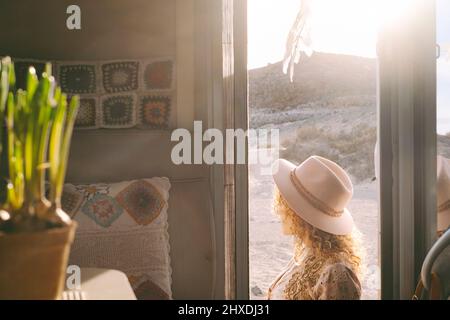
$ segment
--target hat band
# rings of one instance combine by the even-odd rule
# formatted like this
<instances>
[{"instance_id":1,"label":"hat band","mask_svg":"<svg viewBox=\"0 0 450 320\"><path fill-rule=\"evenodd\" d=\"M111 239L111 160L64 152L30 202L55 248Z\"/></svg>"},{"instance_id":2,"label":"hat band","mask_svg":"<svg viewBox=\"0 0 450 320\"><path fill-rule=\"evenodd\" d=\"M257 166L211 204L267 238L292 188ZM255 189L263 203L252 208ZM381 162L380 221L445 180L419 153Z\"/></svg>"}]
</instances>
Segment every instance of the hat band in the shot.
<instances>
[{"instance_id":1,"label":"hat band","mask_svg":"<svg viewBox=\"0 0 450 320\"><path fill-rule=\"evenodd\" d=\"M336 210L332 208L325 203L321 200L317 198L310 192L304 186L300 181L295 174L296 168L290 172L290 177L291 181L296 189L313 207L322 212L330 216L335 217L339 217L343 214L344 210Z\"/></svg>"}]
</instances>

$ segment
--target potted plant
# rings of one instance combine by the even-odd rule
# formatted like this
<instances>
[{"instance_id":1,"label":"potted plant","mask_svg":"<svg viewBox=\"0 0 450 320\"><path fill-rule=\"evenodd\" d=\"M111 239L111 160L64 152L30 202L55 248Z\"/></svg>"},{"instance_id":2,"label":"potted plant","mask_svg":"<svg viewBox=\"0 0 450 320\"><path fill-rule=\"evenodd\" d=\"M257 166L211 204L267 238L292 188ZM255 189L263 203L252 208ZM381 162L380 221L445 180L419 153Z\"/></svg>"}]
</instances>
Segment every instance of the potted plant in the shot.
<instances>
[{"instance_id":1,"label":"potted plant","mask_svg":"<svg viewBox=\"0 0 450 320\"><path fill-rule=\"evenodd\" d=\"M56 84L51 72L51 65L47 64L45 71L39 79L34 68L30 66L27 77L26 90L16 90L14 66L10 58L3 58L0 65L0 192L0 299L60 299L64 285L68 256L74 236L76 225L61 208L61 199L72 133L80 98L75 95L68 104L67 97Z\"/></svg>"}]
</instances>

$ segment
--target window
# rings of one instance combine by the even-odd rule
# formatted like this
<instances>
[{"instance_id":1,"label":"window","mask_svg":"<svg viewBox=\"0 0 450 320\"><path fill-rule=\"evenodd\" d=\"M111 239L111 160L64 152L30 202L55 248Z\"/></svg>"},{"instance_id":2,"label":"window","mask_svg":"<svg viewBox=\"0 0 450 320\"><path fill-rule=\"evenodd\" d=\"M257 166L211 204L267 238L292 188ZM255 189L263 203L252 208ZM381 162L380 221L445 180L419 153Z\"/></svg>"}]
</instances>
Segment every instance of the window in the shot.
<instances>
[{"instance_id":1,"label":"window","mask_svg":"<svg viewBox=\"0 0 450 320\"><path fill-rule=\"evenodd\" d=\"M362 235L368 239L363 243L378 247L373 243L379 243L380 277L373 277L376 288L381 284L381 299L411 299L424 256L436 237L436 83L435 1L423 0L404 0L394 1L375 1L374 13L382 13L382 18L375 23L380 25L377 46L377 138L380 153L376 158L379 164L374 194L379 206L379 242L371 240L369 233ZM280 229L279 220L270 213L272 195L267 185L272 183L268 177L262 177L251 162L247 173L246 168L237 168L234 180L236 184L236 237L230 243L236 250L236 279L238 297L245 297L249 294L256 299L264 298L266 288L270 282L269 277L262 279L265 270L274 274L281 270L288 259L289 239L285 238L284 247L273 241ZM248 74L245 70L247 35L244 23L247 15L234 15L234 43L235 65L234 104L236 128L247 128L246 121L249 116L251 126L263 128L279 126L281 141L286 137L282 133L294 122L301 120L306 122L318 116L313 104L307 106L315 111L296 119L306 108L295 113L295 103L286 108L275 105L260 108L252 107L252 81L252 48L252 30L252 0L248 0L249 7L249 95L243 85ZM261 23L278 26L278 20L288 17L273 7L269 17L265 18L261 7L255 13ZM286 154L286 145L261 144L259 140L249 152L271 149L274 159L277 152ZM270 50L260 50L259 53L273 53L277 42L265 34L263 38ZM302 85L319 96L320 89L330 89L325 86L318 89L304 81ZM279 88L287 78L280 72L274 84ZM319 150L320 143L310 145L315 138L308 141L308 152ZM275 62L281 58L267 60L273 64L256 71L266 71L276 67ZM272 3L268 0L260 1L261 6L277 6L287 2ZM303 59L296 68L304 67L312 61ZM241 8L246 6L247 0L234 0ZM268 31L257 27L253 34L263 34ZM284 99L289 91L275 91ZM358 12L353 6L347 13L351 16ZM313 129L337 130L340 126L328 127ZM295 73L294 77L306 77L307 72L303 69L303 74ZM259 92L270 95L269 85ZM261 72L261 79L270 76L270 72ZM350 162L340 162L349 171ZM324 70L323 77L332 71L331 67ZM247 113L247 95L250 99L249 115ZM371 230L372 235L378 233L376 225ZM354 200L365 194L356 192ZM367 299L367 282L363 284ZM359 181L353 178L357 190ZM361 25L370 21L362 18ZM364 33L363 28L358 28L359 33ZM336 115L343 108L336 108ZM333 140L326 140L326 147ZM224 44L229 44L227 35ZM247 185L250 185L247 199Z\"/></svg>"},{"instance_id":2,"label":"window","mask_svg":"<svg viewBox=\"0 0 450 320\"><path fill-rule=\"evenodd\" d=\"M437 43L438 47L437 68L437 123L438 145L438 153L450 159L450 93L448 89L450 82L450 22L447 17L450 13L450 3L447 1L437 0Z\"/></svg>"}]
</instances>

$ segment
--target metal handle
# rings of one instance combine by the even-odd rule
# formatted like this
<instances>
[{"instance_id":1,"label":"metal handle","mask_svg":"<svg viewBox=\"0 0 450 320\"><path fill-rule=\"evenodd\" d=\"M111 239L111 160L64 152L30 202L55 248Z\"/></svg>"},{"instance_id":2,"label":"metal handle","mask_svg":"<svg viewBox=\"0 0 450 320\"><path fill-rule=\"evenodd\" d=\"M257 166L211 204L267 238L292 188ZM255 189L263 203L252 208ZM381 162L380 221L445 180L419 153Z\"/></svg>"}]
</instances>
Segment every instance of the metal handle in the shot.
<instances>
[{"instance_id":1,"label":"metal handle","mask_svg":"<svg viewBox=\"0 0 450 320\"><path fill-rule=\"evenodd\" d=\"M450 229L448 229L436 242L429 251L423 263L421 273L421 279L425 289L429 291L431 284L431 273L433 265L436 260L439 256L450 244Z\"/></svg>"}]
</instances>

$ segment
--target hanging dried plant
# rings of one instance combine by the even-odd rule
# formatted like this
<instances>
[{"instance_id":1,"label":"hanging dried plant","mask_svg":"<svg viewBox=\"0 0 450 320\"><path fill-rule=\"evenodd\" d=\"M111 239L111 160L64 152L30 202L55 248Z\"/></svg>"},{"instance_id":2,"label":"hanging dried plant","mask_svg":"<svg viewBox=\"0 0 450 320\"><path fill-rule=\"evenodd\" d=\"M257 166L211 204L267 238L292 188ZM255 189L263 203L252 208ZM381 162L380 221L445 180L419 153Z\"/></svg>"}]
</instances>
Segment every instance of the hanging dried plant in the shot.
<instances>
[{"instance_id":1,"label":"hanging dried plant","mask_svg":"<svg viewBox=\"0 0 450 320\"><path fill-rule=\"evenodd\" d=\"M302 0L300 10L292 27L291 27L287 42L285 54L283 61L283 71L285 74L289 73L290 80L293 81L295 65L300 61L302 54L306 54L307 56L311 56L313 52L312 48L311 33L312 0Z\"/></svg>"}]
</instances>

